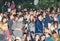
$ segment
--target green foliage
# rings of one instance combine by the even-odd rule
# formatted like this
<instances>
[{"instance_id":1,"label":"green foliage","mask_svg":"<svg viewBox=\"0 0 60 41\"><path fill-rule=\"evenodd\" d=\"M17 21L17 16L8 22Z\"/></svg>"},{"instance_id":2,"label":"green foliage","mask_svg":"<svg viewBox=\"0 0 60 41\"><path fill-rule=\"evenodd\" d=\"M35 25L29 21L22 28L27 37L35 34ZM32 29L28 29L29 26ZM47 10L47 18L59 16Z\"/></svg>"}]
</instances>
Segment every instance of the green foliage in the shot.
<instances>
[{"instance_id":1,"label":"green foliage","mask_svg":"<svg viewBox=\"0 0 60 41\"><path fill-rule=\"evenodd\" d=\"M57 7L57 6L60 6L59 3L60 5L60 2L58 2L55 0L40 0L37 6L37 8L44 8L51 7L53 5Z\"/></svg>"},{"instance_id":2,"label":"green foliage","mask_svg":"<svg viewBox=\"0 0 60 41\"><path fill-rule=\"evenodd\" d=\"M29 2L26 2L22 4L21 4L23 8L33 8L33 3L28 1Z\"/></svg>"},{"instance_id":3,"label":"green foliage","mask_svg":"<svg viewBox=\"0 0 60 41\"><path fill-rule=\"evenodd\" d=\"M33 6L34 0L17 0L19 1L15 0L14 0L16 4L16 5L20 2L23 8L34 8L35 7L39 9L40 8L44 8L51 7L53 5L57 7L58 6L60 6L60 2L58 2L55 0L40 0L38 4L39 5L34 6L34 4ZM0 0L0 13L2 11L1 8L2 7L4 2L2 1L4 0ZM6 0L10 2L13 0Z\"/></svg>"}]
</instances>

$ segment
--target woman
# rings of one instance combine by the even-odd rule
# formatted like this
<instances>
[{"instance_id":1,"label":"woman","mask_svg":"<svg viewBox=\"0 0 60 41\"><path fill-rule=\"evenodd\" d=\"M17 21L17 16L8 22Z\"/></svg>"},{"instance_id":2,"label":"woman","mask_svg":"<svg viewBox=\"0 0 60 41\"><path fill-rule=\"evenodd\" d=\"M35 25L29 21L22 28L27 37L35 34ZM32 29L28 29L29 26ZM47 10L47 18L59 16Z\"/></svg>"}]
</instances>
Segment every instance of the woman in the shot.
<instances>
[{"instance_id":1,"label":"woman","mask_svg":"<svg viewBox=\"0 0 60 41\"><path fill-rule=\"evenodd\" d=\"M5 17L3 17L2 22L3 23L2 30L5 31L5 32L7 36L8 41L10 41L10 32L7 25L7 18Z\"/></svg>"},{"instance_id":2,"label":"woman","mask_svg":"<svg viewBox=\"0 0 60 41\"><path fill-rule=\"evenodd\" d=\"M30 22L28 28L29 30L35 32L35 28L34 17L32 14L30 17Z\"/></svg>"},{"instance_id":3,"label":"woman","mask_svg":"<svg viewBox=\"0 0 60 41\"><path fill-rule=\"evenodd\" d=\"M37 33L35 36L35 41L40 41L40 37Z\"/></svg>"},{"instance_id":4,"label":"woman","mask_svg":"<svg viewBox=\"0 0 60 41\"><path fill-rule=\"evenodd\" d=\"M4 23L0 22L0 41L7 41L7 36L4 30L3 31L3 27Z\"/></svg>"}]
</instances>

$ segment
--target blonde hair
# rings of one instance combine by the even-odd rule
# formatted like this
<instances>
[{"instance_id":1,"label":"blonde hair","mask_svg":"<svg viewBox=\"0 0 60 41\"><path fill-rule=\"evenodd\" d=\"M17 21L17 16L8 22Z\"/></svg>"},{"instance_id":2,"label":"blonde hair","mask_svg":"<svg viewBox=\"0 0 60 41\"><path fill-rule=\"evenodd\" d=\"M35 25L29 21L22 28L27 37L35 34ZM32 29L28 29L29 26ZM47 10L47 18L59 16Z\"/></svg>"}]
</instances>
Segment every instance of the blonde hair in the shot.
<instances>
[{"instance_id":1,"label":"blonde hair","mask_svg":"<svg viewBox=\"0 0 60 41\"><path fill-rule=\"evenodd\" d=\"M0 22L0 29L1 31L3 27L3 23L1 22Z\"/></svg>"}]
</instances>

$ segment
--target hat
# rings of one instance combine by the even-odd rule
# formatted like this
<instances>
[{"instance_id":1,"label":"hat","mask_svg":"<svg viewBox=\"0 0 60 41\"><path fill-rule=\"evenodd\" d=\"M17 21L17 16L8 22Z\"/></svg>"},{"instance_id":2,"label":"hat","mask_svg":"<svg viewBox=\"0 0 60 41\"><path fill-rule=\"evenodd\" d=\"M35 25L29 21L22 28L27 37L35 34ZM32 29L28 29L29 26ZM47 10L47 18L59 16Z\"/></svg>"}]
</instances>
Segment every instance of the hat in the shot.
<instances>
[{"instance_id":1,"label":"hat","mask_svg":"<svg viewBox=\"0 0 60 41\"><path fill-rule=\"evenodd\" d=\"M21 38L19 37L17 37L15 38L21 41Z\"/></svg>"}]
</instances>

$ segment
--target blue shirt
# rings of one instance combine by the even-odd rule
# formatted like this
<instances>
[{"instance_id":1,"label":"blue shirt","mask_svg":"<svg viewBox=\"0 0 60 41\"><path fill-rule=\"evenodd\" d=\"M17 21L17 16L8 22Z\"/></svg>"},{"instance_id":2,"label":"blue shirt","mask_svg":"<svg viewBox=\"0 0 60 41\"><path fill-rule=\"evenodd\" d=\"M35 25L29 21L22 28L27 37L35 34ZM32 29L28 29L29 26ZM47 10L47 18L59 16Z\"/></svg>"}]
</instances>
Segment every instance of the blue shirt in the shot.
<instances>
[{"instance_id":1,"label":"blue shirt","mask_svg":"<svg viewBox=\"0 0 60 41\"><path fill-rule=\"evenodd\" d=\"M45 40L46 41L52 41L54 40L50 37L46 37Z\"/></svg>"},{"instance_id":2,"label":"blue shirt","mask_svg":"<svg viewBox=\"0 0 60 41\"><path fill-rule=\"evenodd\" d=\"M42 21L38 20L36 20L35 25L35 33L43 33L43 26Z\"/></svg>"}]
</instances>

